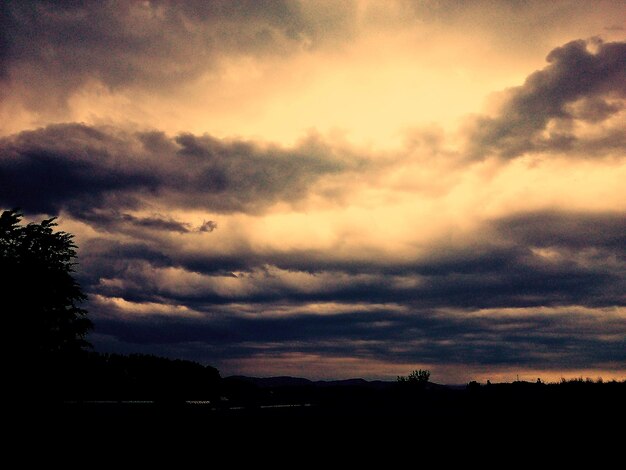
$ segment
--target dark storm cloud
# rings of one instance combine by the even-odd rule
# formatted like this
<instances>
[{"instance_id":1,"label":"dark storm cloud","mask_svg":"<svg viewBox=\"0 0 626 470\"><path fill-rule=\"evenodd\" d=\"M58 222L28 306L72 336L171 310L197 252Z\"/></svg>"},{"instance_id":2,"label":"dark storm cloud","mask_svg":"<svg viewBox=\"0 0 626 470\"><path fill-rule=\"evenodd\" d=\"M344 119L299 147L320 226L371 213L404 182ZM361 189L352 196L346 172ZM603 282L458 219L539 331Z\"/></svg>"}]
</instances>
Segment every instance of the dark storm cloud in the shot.
<instances>
[{"instance_id":1,"label":"dark storm cloud","mask_svg":"<svg viewBox=\"0 0 626 470\"><path fill-rule=\"evenodd\" d=\"M134 229L138 229L140 234L146 233L141 229L147 229L164 232L190 233L193 229L189 223L181 222L170 217L157 215L146 217L138 217L130 214L118 212L114 210L102 210L96 211L92 210L85 212L77 212L73 214L74 216L82 221L87 222L93 227L110 232L124 232Z\"/></svg>"},{"instance_id":2,"label":"dark storm cloud","mask_svg":"<svg viewBox=\"0 0 626 470\"><path fill-rule=\"evenodd\" d=\"M487 315L477 315L470 312L445 313L429 310L413 310L408 314L391 311L341 313L340 307L335 315L300 314L281 317L264 317L246 318L232 315L209 319L186 320L161 317L159 321L141 319L121 321L110 317L100 322L100 334L112 336L123 342L146 346L156 346L166 349L188 344L193 351L194 344L201 356L203 344L226 357L252 357L263 354L263 345L272 344L272 354L296 352L338 357L357 356L385 361L442 364L450 363L463 364L507 365L567 368L598 366L605 362L626 360L626 352L623 339L626 335L626 320L609 312L590 312L567 308L553 311L531 310L503 313L494 310Z\"/></svg>"},{"instance_id":3,"label":"dark storm cloud","mask_svg":"<svg viewBox=\"0 0 626 470\"><path fill-rule=\"evenodd\" d=\"M152 164L142 168L142 163L129 158L127 146L118 139L96 129L81 125L51 126L45 129L24 132L12 137L0 139L0 203L20 207L27 211L50 213L57 213L66 204L87 209L108 203L107 199L126 193L121 203L127 206L133 206L135 200L128 194L138 190L157 190L159 183L159 175L150 171Z\"/></svg>"},{"instance_id":4,"label":"dark storm cloud","mask_svg":"<svg viewBox=\"0 0 626 470\"><path fill-rule=\"evenodd\" d=\"M391 262L387 260L364 259L348 262L334 256L332 252L259 250L243 245L228 253L182 250L173 242L143 236L141 244L90 242L85 251L89 253L85 270L93 275L84 282L91 292L143 302L165 301L200 309L237 302L272 304L276 302L348 302L383 303L396 302L421 308L489 308L578 305L592 307L625 305L626 278L624 274L626 267L625 215L621 213L596 214L592 213L537 212L498 219L483 226L484 241L464 248L434 250L434 255L424 259ZM183 290L158 283L159 268L176 268L182 272L195 273L205 280ZM236 272L238 289L225 291L214 288L212 279L235 276ZM293 272L305 276L303 287L287 280ZM100 277L115 280L105 285L98 284ZM315 283L316 288L306 287L306 278Z\"/></svg>"},{"instance_id":5,"label":"dark storm cloud","mask_svg":"<svg viewBox=\"0 0 626 470\"><path fill-rule=\"evenodd\" d=\"M208 219L198 226L194 226L190 223L174 219L170 216L159 214L153 214L149 216L136 216L113 209L93 209L83 211L73 211L72 216L77 219L104 233L131 235L143 240L154 240L159 241L159 236L170 232L182 234L193 233L210 233L217 229L217 222Z\"/></svg>"},{"instance_id":6,"label":"dark storm cloud","mask_svg":"<svg viewBox=\"0 0 626 470\"><path fill-rule=\"evenodd\" d=\"M469 152L476 159L493 153L509 159L534 150L578 150L583 151L622 148L625 142L621 131L589 143L576 137L566 126L552 131L547 136L543 134L552 120L567 121L577 120L593 123L605 120L622 109L623 104L612 100L626 98L626 43L576 40L555 49L547 55L548 66L530 75L522 86L509 90L508 96L497 117L479 117L474 120L469 136Z\"/></svg>"},{"instance_id":7,"label":"dark storm cloud","mask_svg":"<svg viewBox=\"0 0 626 470\"><path fill-rule=\"evenodd\" d=\"M99 293L101 279L110 278L129 277L128 273L138 261L148 260L152 269L171 266L175 262L164 252L166 251L143 241L128 242L124 243L118 241L101 238L86 240L80 247L80 263L78 267L78 277L82 286L91 293ZM153 291L150 295L155 295Z\"/></svg>"},{"instance_id":8,"label":"dark storm cloud","mask_svg":"<svg viewBox=\"0 0 626 470\"><path fill-rule=\"evenodd\" d=\"M263 265L263 257L259 254L255 255L248 250L243 249L234 254L199 255L182 250L176 239L172 240L152 237L144 231L136 233L132 241L123 241L98 237L87 239L80 246L80 263L78 267L78 275L82 285L92 293L108 293L128 299L154 300L164 294L150 278L158 268L180 268L190 272L202 273L207 276L234 276L233 271L249 271ZM101 279L118 279L118 283L111 287L103 287L100 283ZM194 295L180 296L182 303L193 303ZM221 303L228 300L215 296L214 301Z\"/></svg>"},{"instance_id":9,"label":"dark storm cloud","mask_svg":"<svg viewBox=\"0 0 626 470\"><path fill-rule=\"evenodd\" d=\"M27 80L30 90L29 105L39 108L49 100L49 104L61 105L70 94L91 79L99 80L112 89L137 85L149 88L177 87L207 71L215 71L224 56L242 57L246 56L283 55L319 45L324 39L326 25L317 18L308 17L299 2L278 0L251 0L239 1L215 0L183 2L169 1L130 2L118 1L51 2L30 0L1 2L0 11L0 76L5 82ZM349 29L350 9L346 4L321 17L329 22L336 33Z\"/></svg>"},{"instance_id":10,"label":"dark storm cloud","mask_svg":"<svg viewBox=\"0 0 626 470\"><path fill-rule=\"evenodd\" d=\"M179 208L197 208L215 212L256 212L277 201L295 201L306 196L309 187L322 177L357 168L365 162L356 158L350 160L336 155L322 143L310 140L290 150L274 146L261 146L252 142L219 140L212 137L183 134L171 139L160 133L129 133L111 128L99 128L76 124L65 124L20 133L0 140L0 204L10 207L20 206L24 211L55 214L65 209L76 217L94 222L98 219L92 213L99 208L121 212L115 218L113 212L103 213L102 225L110 225L115 220L141 226L185 231L186 227L170 220L138 218L123 214L123 209L142 209L141 199L148 199Z\"/></svg>"}]
</instances>

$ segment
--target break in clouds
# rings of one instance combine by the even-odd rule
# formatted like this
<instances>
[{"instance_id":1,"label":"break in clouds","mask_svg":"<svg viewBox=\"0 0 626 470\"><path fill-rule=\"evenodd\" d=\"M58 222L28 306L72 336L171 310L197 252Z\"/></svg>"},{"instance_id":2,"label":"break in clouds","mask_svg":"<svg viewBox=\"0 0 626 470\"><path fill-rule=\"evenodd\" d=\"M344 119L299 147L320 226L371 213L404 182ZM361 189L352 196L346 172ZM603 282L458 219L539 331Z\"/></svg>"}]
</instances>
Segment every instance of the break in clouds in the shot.
<instances>
[{"instance_id":1,"label":"break in clouds","mask_svg":"<svg viewBox=\"0 0 626 470\"><path fill-rule=\"evenodd\" d=\"M0 137L0 207L19 208L32 219L58 215L61 228L76 234L79 251L78 277L89 298L88 308L96 326L92 341L103 350L126 352L140 351L193 359L217 365L228 373L266 371L264 364L276 363L275 374L303 367L325 376L314 364L336 365L344 376L357 361L370 376L401 373L413 365L428 367L454 380L460 370L595 370L622 371L626 358L626 208L623 204L626 43L595 39L569 41L547 52L546 62L517 86L500 91L496 109L464 118L457 134L416 129L404 148L384 151L349 144L339 138L312 134L291 145L187 132L173 134L157 129L140 129L118 123L49 123ZM111 88L168 89L219 68L223 57L287 55L349 42L356 33L351 3L321 16L300 2L186 2L50 4L43 2L10 2L3 4L0 78L10 91L30 83L22 98L26 107L66 106L73 92L94 78ZM412 8L419 21L454 21L455 11Z\"/></svg>"}]
</instances>

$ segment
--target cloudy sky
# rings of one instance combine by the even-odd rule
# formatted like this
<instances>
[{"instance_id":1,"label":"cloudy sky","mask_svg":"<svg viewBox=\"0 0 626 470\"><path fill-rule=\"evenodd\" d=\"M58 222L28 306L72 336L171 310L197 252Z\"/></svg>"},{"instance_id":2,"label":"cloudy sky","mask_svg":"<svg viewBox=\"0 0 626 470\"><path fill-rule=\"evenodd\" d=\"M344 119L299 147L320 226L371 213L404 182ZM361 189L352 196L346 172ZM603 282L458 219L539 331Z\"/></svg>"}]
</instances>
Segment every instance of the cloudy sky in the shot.
<instances>
[{"instance_id":1,"label":"cloudy sky","mask_svg":"<svg viewBox=\"0 0 626 470\"><path fill-rule=\"evenodd\" d=\"M325 379L355 377L390 379L418 368L428 368L439 383L587 376L622 379L626 377L626 12L624 1L443 0L327 1L90 1L46 2L9 0L0 4L0 209L20 207L30 221L57 215L61 229L74 233L79 247L78 277L89 298L87 306L96 329L89 337L97 351L151 353L215 365L223 375L291 375Z\"/></svg>"}]
</instances>

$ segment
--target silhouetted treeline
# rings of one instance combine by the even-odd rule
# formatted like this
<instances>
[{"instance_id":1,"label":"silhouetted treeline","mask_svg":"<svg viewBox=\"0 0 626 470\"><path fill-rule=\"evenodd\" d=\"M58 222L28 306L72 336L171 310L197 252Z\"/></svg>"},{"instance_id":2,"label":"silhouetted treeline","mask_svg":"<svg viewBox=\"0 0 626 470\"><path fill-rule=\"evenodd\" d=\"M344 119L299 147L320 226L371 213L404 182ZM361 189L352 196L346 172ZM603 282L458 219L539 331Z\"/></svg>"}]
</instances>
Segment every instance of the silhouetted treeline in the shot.
<instances>
[{"instance_id":1,"label":"silhouetted treeline","mask_svg":"<svg viewBox=\"0 0 626 470\"><path fill-rule=\"evenodd\" d=\"M159 403L174 403L189 400L208 400L215 401L219 398L221 383L220 375L217 369L194 362L183 360L175 360L149 355L134 354L128 355L92 353L86 353L67 362L56 380L56 398L65 401L151 401Z\"/></svg>"},{"instance_id":2,"label":"silhouetted treeline","mask_svg":"<svg viewBox=\"0 0 626 470\"><path fill-rule=\"evenodd\" d=\"M281 378L277 380L230 377L223 380L223 389L228 402L222 411L230 409L239 414L268 415L274 413L320 416L389 416L464 417L474 419L489 419L507 416L523 417L544 415L575 418L589 413L608 417L625 416L626 381L596 382L577 379L550 384L529 382L519 382L482 385L474 381L464 387L445 386L434 383L388 382L379 381L369 382L360 380L329 382L314 382Z\"/></svg>"},{"instance_id":3,"label":"silhouetted treeline","mask_svg":"<svg viewBox=\"0 0 626 470\"><path fill-rule=\"evenodd\" d=\"M582 413L603 413L607 415L623 416L625 408L626 382L610 381L606 382L578 379L564 380L559 383L525 382L482 384L472 381L466 387L441 385L424 381L368 381L361 379L334 381L317 381L288 377L254 378L237 376L222 378L217 369L190 361L169 359L148 355L127 355L86 353L67 365L47 390L47 397L71 404L111 405L132 402L149 403L153 406L174 405L187 412L225 416L239 415L378 416L462 416L480 419L508 414L515 416L546 414L572 416Z\"/></svg>"},{"instance_id":4,"label":"silhouetted treeline","mask_svg":"<svg viewBox=\"0 0 626 470\"><path fill-rule=\"evenodd\" d=\"M269 431L280 430L283 437L273 443L285 444L284 437L302 441L303 432L314 432L318 438L332 432L339 443L352 433L343 434L346 429L357 430L367 437L385 435L391 432L414 441L420 433L446 440L451 431L466 437L478 437L481 429L504 438L507 429L527 433L533 440L539 431L560 436L565 432L578 433L601 429L618 429L625 417L626 382L589 383L576 381L561 384L511 383L454 387L430 383L426 386L412 387L395 382L353 380L332 382L318 382L285 378L258 379L241 377L218 378L213 369L187 363L140 356L129 357L101 355L91 357L89 363L92 368L81 390L83 398L36 410L34 418L49 428L61 423L73 430L87 425L90 429L114 429L115 435L126 431L133 439L138 435L157 433L177 434L191 429L200 431L203 439L241 443L244 434L253 442L276 435Z\"/></svg>"}]
</instances>

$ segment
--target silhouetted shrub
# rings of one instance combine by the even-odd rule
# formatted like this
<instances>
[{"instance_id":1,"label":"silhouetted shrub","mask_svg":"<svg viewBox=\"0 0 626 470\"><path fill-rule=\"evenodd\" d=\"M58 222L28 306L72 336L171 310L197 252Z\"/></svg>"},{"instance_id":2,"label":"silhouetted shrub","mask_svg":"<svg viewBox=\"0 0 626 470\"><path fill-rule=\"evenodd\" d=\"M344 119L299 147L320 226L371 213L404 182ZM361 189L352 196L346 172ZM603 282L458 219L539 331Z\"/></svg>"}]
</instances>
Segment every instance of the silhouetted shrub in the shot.
<instances>
[{"instance_id":1,"label":"silhouetted shrub","mask_svg":"<svg viewBox=\"0 0 626 470\"><path fill-rule=\"evenodd\" d=\"M408 376L398 376L397 381L398 385L404 388L417 389L425 389L429 381L430 377L430 371L420 369L412 371Z\"/></svg>"},{"instance_id":2,"label":"silhouetted shrub","mask_svg":"<svg viewBox=\"0 0 626 470\"><path fill-rule=\"evenodd\" d=\"M481 384L479 382L475 381L471 381L466 385L467 390L477 390L481 388Z\"/></svg>"}]
</instances>

